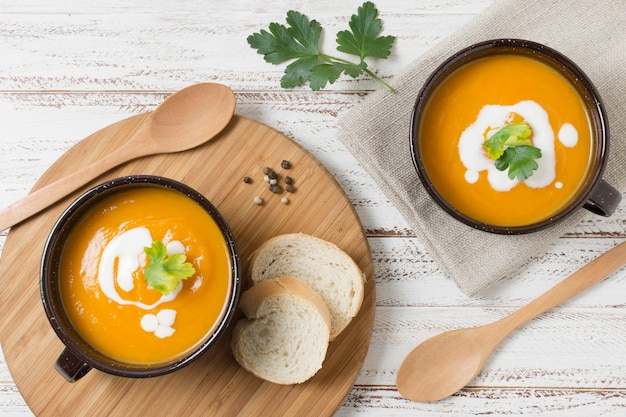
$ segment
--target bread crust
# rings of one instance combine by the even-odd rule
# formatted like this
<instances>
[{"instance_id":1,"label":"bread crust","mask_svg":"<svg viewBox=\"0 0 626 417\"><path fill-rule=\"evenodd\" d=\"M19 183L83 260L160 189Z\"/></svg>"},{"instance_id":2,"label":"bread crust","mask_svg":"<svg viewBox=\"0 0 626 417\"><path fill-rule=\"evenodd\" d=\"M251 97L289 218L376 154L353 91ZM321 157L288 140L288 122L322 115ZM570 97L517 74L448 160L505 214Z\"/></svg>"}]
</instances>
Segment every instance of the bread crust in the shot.
<instances>
[{"instance_id":1,"label":"bread crust","mask_svg":"<svg viewBox=\"0 0 626 417\"><path fill-rule=\"evenodd\" d=\"M301 280L293 277L279 277L274 279L264 280L253 286L241 295L240 300L239 307L248 319L254 319L258 318L259 308L266 299L271 296L278 296L282 295L296 297L306 300L314 305L330 329L331 325L330 313L327 306L322 298L307 284Z\"/></svg>"}]
</instances>

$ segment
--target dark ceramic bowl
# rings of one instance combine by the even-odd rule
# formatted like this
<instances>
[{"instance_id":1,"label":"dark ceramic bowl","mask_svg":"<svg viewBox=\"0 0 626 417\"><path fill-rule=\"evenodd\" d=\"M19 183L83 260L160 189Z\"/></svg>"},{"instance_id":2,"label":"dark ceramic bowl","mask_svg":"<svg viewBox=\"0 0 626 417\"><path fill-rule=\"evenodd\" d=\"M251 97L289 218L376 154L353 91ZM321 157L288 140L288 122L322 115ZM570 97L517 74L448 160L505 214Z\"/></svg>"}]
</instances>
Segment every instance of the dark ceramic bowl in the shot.
<instances>
[{"instance_id":1,"label":"dark ceramic bowl","mask_svg":"<svg viewBox=\"0 0 626 417\"><path fill-rule=\"evenodd\" d=\"M447 59L432 73L419 93L412 115L410 136L412 159L418 175L425 189L436 203L453 217L470 226L480 230L501 234L520 234L542 230L563 220L582 207L602 216L611 216L621 199L621 194L602 179L608 155L609 145L609 130L606 112L596 89L585 73L574 63L564 55L544 45L529 41L516 39L496 39L475 44L459 51ZM552 67L565 77L576 89L583 101L590 119L593 139L593 155L588 174L575 196L568 202L562 210L552 217L534 224L510 227L485 223L472 218L460 211L448 202L438 191L431 180L424 166L420 142L423 138L419 136L423 113L430 97L447 77L462 66L479 59L494 55L513 53L536 59Z\"/></svg>"},{"instance_id":2,"label":"dark ceramic bowl","mask_svg":"<svg viewBox=\"0 0 626 417\"><path fill-rule=\"evenodd\" d=\"M45 245L40 273L40 288L44 309L50 324L65 347L55 366L58 371L70 382L76 381L93 368L116 376L137 378L152 377L171 373L191 363L207 351L225 332L236 309L241 287L241 271L238 252L233 235L228 225L218 211L203 195L183 184L170 179L154 176L130 176L111 180L101 184L84 193L65 210L54 226ZM227 245L231 268L231 278L230 289L220 321L212 333L208 334L196 348L185 356L169 362L153 365L138 365L121 362L110 358L100 353L83 340L73 327L64 309L59 289L59 264L67 237L76 223L90 207L102 199L123 190L134 189L141 187L161 187L177 191L192 199L204 209L217 224L222 233Z\"/></svg>"}]
</instances>

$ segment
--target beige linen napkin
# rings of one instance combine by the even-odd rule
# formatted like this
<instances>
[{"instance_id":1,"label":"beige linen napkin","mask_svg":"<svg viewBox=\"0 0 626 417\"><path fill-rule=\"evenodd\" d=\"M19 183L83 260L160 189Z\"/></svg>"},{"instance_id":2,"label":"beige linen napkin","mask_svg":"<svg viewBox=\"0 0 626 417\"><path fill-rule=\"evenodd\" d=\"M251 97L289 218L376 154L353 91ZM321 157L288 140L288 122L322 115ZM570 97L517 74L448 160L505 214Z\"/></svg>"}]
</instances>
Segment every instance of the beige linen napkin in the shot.
<instances>
[{"instance_id":1,"label":"beige linen napkin","mask_svg":"<svg viewBox=\"0 0 626 417\"><path fill-rule=\"evenodd\" d=\"M431 72L447 57L470 44L494 38L521 38L545 44L563 53L579 65L597 87L607 109L611 135L609 163L604 178L621 192L626 185L626 0L569 0L557 1L535 0L499 0L466 26L425 53L390 81L396 92L391 94L381 89L370 96L342 118L339 138L377 182L381 189L402 214L445 274L453 279L464 293L471 296L515 270L587 216L594 216L583 209L571 218L547 230L525 235L511 236L495 235L470 228L453 219L433 202L422 187L412 164L409 145L410 118L417 94Z\"/></svg>"}]
</instances>

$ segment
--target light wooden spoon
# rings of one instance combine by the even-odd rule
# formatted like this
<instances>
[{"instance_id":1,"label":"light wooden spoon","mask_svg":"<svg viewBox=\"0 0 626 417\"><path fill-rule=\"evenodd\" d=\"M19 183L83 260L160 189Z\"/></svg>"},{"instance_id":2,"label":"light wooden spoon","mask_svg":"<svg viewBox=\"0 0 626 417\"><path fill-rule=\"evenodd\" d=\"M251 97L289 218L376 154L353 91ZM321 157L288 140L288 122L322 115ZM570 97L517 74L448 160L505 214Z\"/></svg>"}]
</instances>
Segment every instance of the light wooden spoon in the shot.
<instances>
[{"instance_id":1,"label":"light wooden spoon","mask_svg":"<svg viewBox=\"0 0 626 417\"><path fill-rule=\"evenodd\" d=\"M397 387L400 393L409 400L421 402L434 402L449 396L462 388L475 377L491 353L504 338L519 326L565 301L597 283L626 264L626 241L594 260L567 278L527 305L511 314L493 323L479 327L454 330L443 333L426 340L409 353L402 363L397 375Z\"/></svg>"},{"instance_id":2,"label":"light wooden spoon","mask_svg":"<svg viewBox=\"0 0 626 417\"><path fill-rule=\"evenodd\" d=\"M202 83L187 87L170 96L143 120L138 128L121 147L99 160L80 170L58 180L28 195L0 211L0 231L12 226L43 210L100 175L121 164L140 157L154 154L178 152L193 148L213 138L225 128L232 118L236 105L235 95L229 87L213 83Z\"/></svg>"}]
</instances>

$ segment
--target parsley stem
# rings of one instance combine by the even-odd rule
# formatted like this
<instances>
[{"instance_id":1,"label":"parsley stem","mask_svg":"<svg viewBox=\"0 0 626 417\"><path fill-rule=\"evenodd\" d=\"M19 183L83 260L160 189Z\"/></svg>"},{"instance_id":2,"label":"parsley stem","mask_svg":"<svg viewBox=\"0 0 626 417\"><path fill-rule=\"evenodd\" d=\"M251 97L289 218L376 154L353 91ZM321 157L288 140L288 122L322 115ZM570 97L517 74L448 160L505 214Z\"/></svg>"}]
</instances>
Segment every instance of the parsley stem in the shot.
<instances>
[{"instance_id":1,"label":"parsley stem","mask_svg":"<svg viewBox=\"0 0 626 417\"><path fill-rule=\"evenodd\" d=\"M341 63L349 65L355 65L354 63L348 60L333 56L321 53L319 53L319 57L325 61L331 64L336 63ZM391 86L384 81L373 72L367 68L363 68L362 71L369 75L373 79L384 87L388 92L393 93L396 91Z\"/></svg>"},{"instance_id":2,"label":"parsley stem","mask_svg":"<svg viewBox=\"0 0 626 417\"><path fill-rule=\"evenodd\" d=\"M391 93L394 93L395 91L393 88L374 73L370 70L366 68L364 71Z\"/></svg>"}]
</instances>

